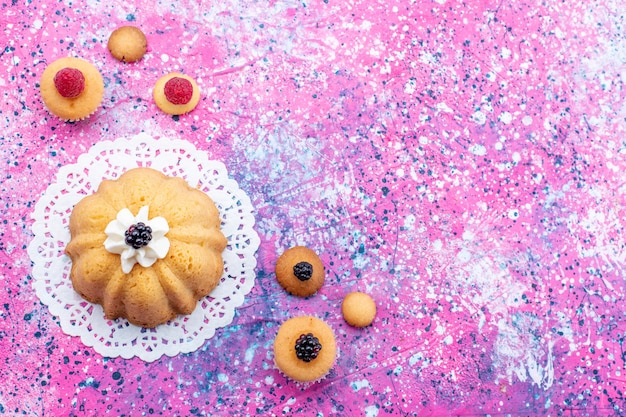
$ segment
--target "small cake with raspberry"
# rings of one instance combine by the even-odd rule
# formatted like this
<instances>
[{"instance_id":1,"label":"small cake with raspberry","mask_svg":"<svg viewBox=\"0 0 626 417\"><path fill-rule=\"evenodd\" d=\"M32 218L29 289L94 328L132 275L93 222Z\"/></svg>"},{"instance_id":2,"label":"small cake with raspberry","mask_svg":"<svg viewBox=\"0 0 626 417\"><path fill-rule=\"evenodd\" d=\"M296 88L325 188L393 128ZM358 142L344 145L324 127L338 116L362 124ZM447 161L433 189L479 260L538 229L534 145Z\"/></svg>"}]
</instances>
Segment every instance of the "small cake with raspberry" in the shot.
<instances>
[{"instance_id":1,"label":"small cake with raspberry","mask_svg":"<svg viewBox=\"0 0 626 417\"><path fill-rule=\"evenodd\" d=\"M173 72L162 77L155 83L153 94L154 100L158 107L166 113L173 115L179 115L187 113L193 110L197 105L200 99L200 94L199 89L194 79L181 73Z\"/></svg>"},{"instance_id":2,"label":"small cake with raspberry","mask_svg":"<svg viewBox=\"0 0 626 417\"><path fill-rule=\"evenodd\" d=\"M341 306L344 319L348 324L354 327L365 327L371 324L375 318L377 309L374 301L371 296L362 292L351 292L345 296Z\"/></svg>"},{"instance_id":3,"label":"small cake with raspberry","mask_svg":"<svg viewBox=\"0 0 626 417\"><path fill-rule=\"evenodd\" d=\"M89 62L79 58L65 57L57 60L48 65L42 75L40 82L40 89L41 97L45 105L51 113L66 121L78 121L86 118L95 112L102 102L104 91L104 84L102 76L96 67Z\"/></svg>"},{"instance_id":4,"label":"small cake with raspberry","mask_svg":"<svg viewBox=\"0 0 626 417\"><path fill-rule=\"evenodd\" d=\"M302 297L307 297L317 292L323 285L325 278L325 273L323 264L318 255L312 250L304 246L295 246L285 251L278 259L275 268L276 277L281 286L289 293Z\"/></svg>"},{"instance_id":5,"label":"small cake with raspberry","mask_svg":"<svg viewBox=\"0 0 626 417\"><path fill-rule=\"evenodd\" d=\"M109 38L107 46L112 56L120 61L128 63L134 62L140 60L146 52L147 48L147 39L144 33L138 28L134 26L121 26L112 32Z\"/></svg>"},{"instance_id":6,"label":"small cake with raspberry","mask_svg":"<svg viewBox=\"0 0 626 417\"><path fill-rule=\"evenodd\" d=\"M334 365L336 357L336 342L332 329L322 320L312 316L301 316L292 318L284 322L279 329L274 342L274 358L277 368L286 376L300 383L310 383L319 381L325 377Z\"/></svg>"}]
</instances>

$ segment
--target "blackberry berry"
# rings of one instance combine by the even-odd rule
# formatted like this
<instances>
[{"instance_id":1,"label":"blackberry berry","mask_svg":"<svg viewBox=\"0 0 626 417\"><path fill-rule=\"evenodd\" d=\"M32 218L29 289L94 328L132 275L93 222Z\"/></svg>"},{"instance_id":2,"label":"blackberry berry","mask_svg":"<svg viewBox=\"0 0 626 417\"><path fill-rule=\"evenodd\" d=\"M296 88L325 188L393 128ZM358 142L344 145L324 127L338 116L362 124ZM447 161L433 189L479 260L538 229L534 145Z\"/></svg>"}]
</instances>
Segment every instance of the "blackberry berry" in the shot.
<instances>
[{"instance_id":1,"label":"blackberry berry","mask_svg":"<svg viewBox=\"0 0 626 417\"><path fill-rule=\"evenodd\" d=\"M303 261L296 264L293 268L294 275L301 281L305 281L309 280L312 276L313 272L313 268L311 264L307 262Z\"/></svg>"},{"instance_id":2,"label":"blackberry berry","mask_svg":"<svg viewBox=\"0 0 626 417\"><path fill-rule=\"evenodd\" d=\"M125 243L135 249L139 249L144 246L148 245L152 238L151 231L152 233L152 228L148 226L141 222L138 223L130 226L125 232Z\"/></svg>"},{"instance_id":3,"label":"blackberry berry","mask_svg":"<svg viewBox=\"0 0 626 417\"><path fill-rule=\"evenodd\" d=\"M299 359L304 361L309 362L317 357L322 348L318 338L311 333L307 334L301 334L297 340L295 346L296 355Z\"/></svg>"}]
</instances>

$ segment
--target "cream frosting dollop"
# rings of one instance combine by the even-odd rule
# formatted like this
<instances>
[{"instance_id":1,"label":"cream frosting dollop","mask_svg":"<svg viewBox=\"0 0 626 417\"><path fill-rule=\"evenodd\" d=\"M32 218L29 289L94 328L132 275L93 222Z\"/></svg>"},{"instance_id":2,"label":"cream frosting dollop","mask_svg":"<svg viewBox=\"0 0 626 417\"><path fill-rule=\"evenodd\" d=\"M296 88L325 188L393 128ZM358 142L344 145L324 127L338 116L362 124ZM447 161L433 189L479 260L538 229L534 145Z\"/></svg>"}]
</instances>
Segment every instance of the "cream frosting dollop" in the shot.
<instances>
[{"instance_id":1,"label":"cream frosting dollop","mask_svg":"<svg viewBox=\"0 0 626 417\"><path fill-rule=\"evenodd\" d=\"M149 206L143 206L135 217L128 208L120 210L115 219L110 222L105 229L105 234L108 236L104 243L105 249L111 253L120 254L122 269L124 273L130 273L135 264L138 263L144 267L150 267L159 259L164 258L169 250L170 244L169 240L165 236L169 230L169 226L165 218L161 217L155 217L149 220L148 218ZM148 244L136 249L125 242L125 232L132 226L141 222L152 229L152 237Z\"/></svg>"}]
</instances>

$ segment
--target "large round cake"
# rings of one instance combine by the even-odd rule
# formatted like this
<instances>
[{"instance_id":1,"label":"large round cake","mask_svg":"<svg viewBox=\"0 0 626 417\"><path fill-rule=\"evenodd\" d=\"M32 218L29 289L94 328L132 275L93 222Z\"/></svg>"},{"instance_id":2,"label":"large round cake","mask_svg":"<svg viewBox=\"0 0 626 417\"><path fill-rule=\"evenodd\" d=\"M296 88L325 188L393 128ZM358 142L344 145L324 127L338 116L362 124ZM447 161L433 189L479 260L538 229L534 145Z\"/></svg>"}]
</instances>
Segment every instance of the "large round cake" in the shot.
<instances>
[{"instance_id":1,"label":"large round cake","mask_svg":"<svg viewBox=\"0 0 626 417\"><path fill-rule=\"evenodd\" d=\"M221 221L215 203L204 193L191 187L181 178L166 176L151 168L136 168L126 172L116 180L104 180L95 193L82 199L73 209L70 219L71 240L65 249L72 261L71 278L73 287L85 300L102 305L107 319L123 317L133 324L145 327L153 327L166 322L181 314L190 314L195 308L198 301L209 294L219 283L224 267L222 253L228 243L220 230Z\"/></svg>"}]
</instances>

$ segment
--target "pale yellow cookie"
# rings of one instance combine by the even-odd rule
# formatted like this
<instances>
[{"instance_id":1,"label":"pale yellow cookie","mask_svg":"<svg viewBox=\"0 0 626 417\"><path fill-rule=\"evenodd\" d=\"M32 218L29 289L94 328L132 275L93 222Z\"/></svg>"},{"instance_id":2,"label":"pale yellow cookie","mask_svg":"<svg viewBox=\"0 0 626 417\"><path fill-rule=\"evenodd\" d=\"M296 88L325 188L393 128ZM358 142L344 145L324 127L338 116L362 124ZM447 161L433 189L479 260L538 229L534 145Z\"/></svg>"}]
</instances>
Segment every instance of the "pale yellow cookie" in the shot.
<instances>
[{"instance_id":1,"label":"pale yellow cookie","mask_svg":"<svg viewBox=\"0 0 626 417\"><path fill-rule=\"evenodd\" d=\"M68 121L74 121L81 120L88 117L95 112L100 105L104 94L104 84L102 76L96 67L92 64L82 59L70 57L66 57L56 60L47 66L42 75L40 82L40 92L42 100L50 112L62 119ZM84 78L83 87L82 91L76 97L65 97L60 93L55 84L55 75L66 68L75 69L81 72Z\"/></svg>"},{"instance_id":2,"label":"pale yellow cookie","mask_svg":"<svg viewBox=\"0 0 626 417\"><path fill-rule=\"evenodd\" d=\"M278 259L275 268L276 277L281 286L288 292L301 297L305 297L316 293L323 285L325 278L325 273L323 264L318 255L312 250L303 246L295 246L285 251Z\"/></svg>"},{"instance_id":3,"label":"pale yellow cookie","mask_svg":"<svg viewBox=\"0 0 626 417\"><path fill-rule=\"evenodd\" d=\"M346 322L352 326L357 327L365 327L371 324L375 317L377 309L374 300L367 294L360 292L352 292L345 297L342 303L342 313Z\"/></svg>"},{"instance_id":4,"label":"pale yellow cookie","mask_svg":"<svg viewBox=\"0 0 626 417\"><path fill-rule=\"evenodd\" d=\"M181 73L173 72L162 77L157 81L154 87L153 96L155 102L160 109L166 113L173 115L179 115L187 113L193 110L197 105L200 99L200 91L194 79ZM176 79L177 78L188 81L191 85L191 93L187 102L179 104L170 100L167 96L166 91L166 87L169 81Z\"/></svg>"},{"instance_id":5,"label":"pale yellow cookie","mask_svg":"<svg viewBox=\"0 0 626 417\"><path fill-rule=\"evenodd\" d=\"M298 382L305 383L319 381L328 373L334 364L336 357L336 342L332 329L323 321L313 316L301 316L292 318L284 322L279 329L274 342L274 352L275 364L284 375ZM319 344L319 351L313 355L308 354L306 344L310 343L313 336ZM301 336L310 340L303 342L298 340Z\"/></svg>"},{"instance_id":6,"label":"pale yellow cookie","mask_svg":"<svg viewBox=\"0 0 626 417\"><path fill-rule=\"evenodd\" d=\"M139 28L132 26L121 26L112 32L108 41L108 48L113 57L123 62L133 62L137 61L143 57L147 48L147 40L145 35Z\"/></svg>"}]
</instances>

